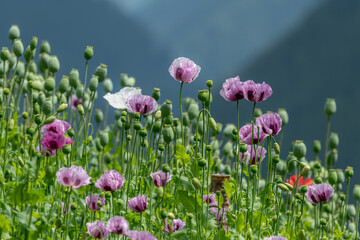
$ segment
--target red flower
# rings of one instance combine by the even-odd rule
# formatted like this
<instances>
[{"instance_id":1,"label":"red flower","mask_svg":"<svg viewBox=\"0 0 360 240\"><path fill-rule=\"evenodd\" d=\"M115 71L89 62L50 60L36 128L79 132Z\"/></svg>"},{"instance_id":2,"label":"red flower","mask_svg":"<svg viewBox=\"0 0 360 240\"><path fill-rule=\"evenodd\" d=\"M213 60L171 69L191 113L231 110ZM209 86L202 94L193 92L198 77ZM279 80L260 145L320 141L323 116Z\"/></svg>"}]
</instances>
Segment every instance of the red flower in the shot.
<instances>
[{"instance_id":1,"label":"red flower","mask_svg":"<svg viewBox=\"0 0 360 240\"><path fill-rule=\"evenodd\" d=\"M299 185L300 186L304 185L309 186L313 184L313 180L310 178L306 178L305 180L305 184L304 182L304 178L301 176L298 181ZM290 180L286 180L286 182L291 184L293 187L297 187L296 186L295 182L298 177L297 175L293 175L292 177L291 175L290 182L288 181Z\"/></svg>"}]
</instances>

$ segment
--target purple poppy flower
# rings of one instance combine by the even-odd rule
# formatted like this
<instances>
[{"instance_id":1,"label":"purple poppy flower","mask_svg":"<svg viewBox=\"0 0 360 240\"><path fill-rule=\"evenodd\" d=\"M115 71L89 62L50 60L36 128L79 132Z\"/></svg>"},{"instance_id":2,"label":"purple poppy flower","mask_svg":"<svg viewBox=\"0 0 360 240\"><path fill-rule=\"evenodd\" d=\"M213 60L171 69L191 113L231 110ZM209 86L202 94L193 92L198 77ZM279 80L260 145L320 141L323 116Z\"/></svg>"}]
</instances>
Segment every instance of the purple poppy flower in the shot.
<instances>
[{"instance_id":1,"label":"purple poppy flower","mask_svg":"<svg viewBox=\"0 0 360 240\"><path fill-rule=\"evenodd\" d=\"M172 179L172 175L170 173L166 173L160 170L160 171L153 173L150 174L151 178L152 178L154 183L156 187L162 187L166 186L167 183Z\"/></svg>"},{"instance_id":2,"label":"purple poppy flower","mask_svg":"<svg viewBox=\"0 0 360 240\"><path fill-rule=\"evenodd\" d=\"M90 184L90 180L91 178L81 166L77 166L73 165L69 168L64 167L59 169L56 174L58 182L64 186L70 186L76 189L86 185Z\"/></svg>"},{"instance_id":3,"label":"purple poppy flower","mask_svg":"<svg viewBox=\"0 0 360 240\"><path fill-rule=\"evenodd\" d=\"M137 196L127 201L129 201L129 202L127 206L128 209L132 209L133 210L136 212L144 212L146 209L148 205L147 201L147 197L143 194L140 198L140 196Z\"/></svg>"},{"instance_id":4,"label":"purple poppy flower","mask_svg":"<svg viewBox=\"0 0 360 240\"><path fill-rule=\"evenodd\" d=\"M114 191L120 189L123 185L124 181L124 177L117 171L115 170L111 170L109 171L104 173L95 183L95 187L96 187L105 191Z\"/></svg>"},{"instance_id":5,"label":"purple poppy flower","mask_svg":"<svg viewBox=\"0 0 360 240\"><path fill-rule=\"evenodd\" d=\"M287 238L279 236L273 236L269 237L265 237L264 240L289 240Z\"/></svg>"},{"instance_id":6,"label":"purple poppy flower","mask_svg":"<svg viewBox=\"0 0 360 240\"><path fill-rule=\"evenodd\" d=\"M325 183L320 183L322 184L316 184L309 186L308 185L308 190L305 195L306 195L308 201L314 204L317 204L321 202L325 202L329 200L329 198L333 195L334 191L334 190L329 184Z\"/></svg>"},{"instance_id":7,"label":"purple poppy flower","mask_svg":"<svg viewBox=\"0 0 360 240\"><path fill-rule=\"evenodd\" d=\"M203 197L205 202L211 207L211 206L215 206L216 208L217 204L216 197L215 193L210 193L212 194L204 195Z\"/></svg>"},{"instance_id":8,"label":"purple poppy flower","mask_svg":"<svg viewBox=\"0 0 360 240\"><path fill-rule=\"evenodd\" d=\"M282 120L279 114L277 113L267 113L262 115L256 119L256 124L261 127L264 133L268 134L273 136L278 134L281 130L282 122Z\"/></svg>"},{"instance_id":9,"label":"purple poppy flower","mask_svg":"<svg viewBox=\"0 0 360 240\"><path fill-rule=\"evenodd\" d=\"M266 136L267 135L263 132L262 128L254 124L253 132L252 129L252 124L247 124L240 128L239 132L239 136L241 140L245 143L250 145L253 144L257 144L262 142Z\"/></svg>"},{"instance_id":10,"label":"purple poppy flower","mask_svg":"<svg viewBox=\"0 0 360 240\"><path fill-rule=\"evenodd\" d=\"M272 94L272 90L270 86L264 82L261 84L252 82L254 81L252 80L247 80L243 85L244 91L244 95L246 100L253 102L261 102L265 100L271 96Z\"/></svg>"},{"instance_id":11,"label":"purple poppy flower","mask_svg":"<svg viewBox=\"0 0 360 240\"><path fill-rule=\"evenodd\" d=\"M170 231L172 232L178 231L183 229L185 227L186 223L179 219L174 219L172 222L172 224L171 231L170 228L167 218L165 218L165 227L164 232L169 233Z\"/></svg>"},{"instance_id":12,"label":"purple poppy flower","mask_svg":"<svg viewBox=\"0 0 360 240\"><path fill-rule=\"evenodd\" d=\"M195 80L198 76L201 69L200 66L196 65L193 61L187 58L183 57L179 57L173 61L169 69L170 74L175 80L187 83L190 83Z\"/></svg>"},{"instance_id":13,"label":"purple poppy flower","mask_svg":"<svg viewBox=\"0 0 360 240\"><path fill-rule=\"evenodd\" d=\"M139 89L132 87L124 87L118 92L114 94L108 93L104 96L104 100L105 98L111 106L117 109L125 109L128 98L129 98L134 95L140 95L141 93L141 89Z\"/></svg>"},{"instance_id":14,"label":"purple poppy flower","mask_svg":"<svg viewBox=\"0 0 360 240\"><path fill-rule=\"evenodd\" d=\"M128 231L126 235L128 237L133 240L157 240L151 233L143 231Z\"/></svg>"},{"instance_id":15,"label":"purple poppy flower","mask_svg":"<svg viewBox=\"0 0 360 240\"><path fill-rule=\"evenodd\" d=\"M129 97L126 104L126 107L129 112L135 113L139 112L142 115L148 115L152 113L157 110L158 105L156 101L153 97L145 95L134 95L130 97Z\"/></svg>"},{"instance_id":16,"label":"purple poppy flower","mask_svg":"<svg viewBox=\"0 0 360 240\"><path fill-rule=\"evenodd\" d=\"M109 233L106 226L105 225L102 221L96 221L98 222L90 223L86 223L89 235L93 237L93 238L100 239L106 239L109 235Z\"/></svg>"},{"instance_id":17,"label":"purple poppy flower","mask_svg":"<svg viewBox=\"0 0 360 240\"><path fill-rule=\"evenodd\" d=\"M64 133L57 133L50 131L48 133L43 136L40 143L41 145L41 151L43 156L53 156L56 154L56 150L61 149L66 145L71 144L73 139L67 138L62 134ZM39 151L39 148L36 149Z\"/></svg>"},{"instance_id":18,"label":"purple poppy flower","mask_svg":"<svg viewBox=\"0 0 360 240\"><path fill-rule=\"evenodd\" d=\"M107 223L107 227L110 233L116 234L119 235L126 235L126 234L128 231L129 225L128 221L124 218L120 216L115 216L111 218L110 218Z\"/></svg>"},{"instance_id":19,"label":"purple poppy flower","mask_svg":"<svg viewBox=\"0 0 360 240\"><path fill-rule=\"evenodd\" d=\"M71 128L71 125L65 121L60 120L56 119L55 120L55 121L50 124L48 124L44 125L41 129L41 133L42 135L46 135L48 132L52 132L60 134L61 133L62 135Z\"/></svg>"},{"instance_id":20,"label":"purple poppy flower","mask_svg":"<svg viewBox=\"0 0 360 240\"><path fill-rule=\"evenodd\" d=\"M226 223L227 219L226 214L227 213L223 211L223 209L218 210L218 208L216 207L212 207L209 209L210 211L209 215L211 215L215 217L218 221L218 224L222 223L220 222Z\"/></svg>"},{"instance_id":21,"label":"purple poppy flower","mask_svg":"<svg viewBox=\"0 0 360 240\"><path fill-rule=\"evenodd\" d=\"M261 146L251 145L247 145L247 150L243 155L240 151L239 154L239 159L241 163L243 160L243 158L246 158L246 162L248 166L250 164L253 165L256 163L256 159L258 163L263 161L265 157L266 151L267 153L266 149ZM251 153L252 150L252 155Z\"/></svg>"},{"instance_id":22,"label":"purple poppy flower","mask_svg":"<svg viewBox=\"0 0 360 240\"><path fill-rule=\"evenodd\" d=\"M232 102L236 101L241 100L244 98L244 92L243 85L244 83L240 81L239 75L238 77L226 79L227 80L223 83L221 91L220 90L220 95L226 100Z\"/></svg>"},{"instance_id":23,"label":"purple poppy flower","mask_svg":"<svg viewBox=\"0 0 360 240\"><path fill-rule=\"evenodd\" d=\"M80 104L82 104L82 99L77 97L74 93L69 100L69 105L70 105L72 109L77 110L77 106Z\"/></svg>"},{"instance_id":24,"label":"purple poppy flower","mask_svg":"<svg viewBox=\"0 0 360 240\"><path fill-rule=\"evenodd\" d=\"M89 209L93 211L97 211L101 209L100 208L104 206L105 202L105 197L102 198L97 195L98 194L94 194L89 197L88 195L86 198L86 204L89 208ZM97 203L99 200L101 203L101 207L99 207Z\"/></svg>"}]
</instances>

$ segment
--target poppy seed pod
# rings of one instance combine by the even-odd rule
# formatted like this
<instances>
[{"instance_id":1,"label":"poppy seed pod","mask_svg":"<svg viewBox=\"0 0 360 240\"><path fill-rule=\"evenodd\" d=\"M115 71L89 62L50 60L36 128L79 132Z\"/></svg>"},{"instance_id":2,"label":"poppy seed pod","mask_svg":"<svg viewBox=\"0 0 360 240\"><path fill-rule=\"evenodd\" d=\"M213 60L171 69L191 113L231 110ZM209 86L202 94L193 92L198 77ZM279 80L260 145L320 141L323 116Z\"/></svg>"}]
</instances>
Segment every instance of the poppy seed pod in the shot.
<instances>
[{"instance_id":1,"label":"poppy seed pod","mask_svg":"<svg viewBox=\"0 0 360 240\"><path fill-rule=\"evenodd\" d=\"M171 126L172 125L165 125L162 131L162 135L165 142L165 143L169 144L174 138L174 132Z\"/></svg>"},{"instance_id":2,"label":"poppy seed pod","mask_svg":"<svg viewBox=\"0 0 360 240\"><path fill-rule=\"evenodd\" d=\"M319 184L323 183L323 181L321 177L316 177L315 180L315 184Z\"/></svg>"},{"instance_id":3,"label":"poppy seed pod","mask_svg":"<svg viewBox=\"0 0 360 240\"><path fill-rule=\"evenodd\" d=\"M329 141L329 145L330 149L336 149L338 147L339 143L339 137L337 133L331 133L330 136Z\"/></svg>"},{"instance_id":4,"label":"poppy seed pod","mask_svg":"<svg viewBox=\"0 0 360 240\"><path fill-rule=\"evenodd\" d=\"M280 147L278 143L274 143L273 147L274 149L275 154L279 155L280 153Z\"/></svg>"},{"instance_id":5,"label":"poppy seed pod","mask_svg":"<svg viewBox=\"0 0 360 240\"><path fill-rule=\"evenodd\" d=\"M203 158L201 158L198 162L198 166L202 168L206 167L207 163L207 161Z\"/></svg>"},{"instance_id":6,"label":"poppy seed pod","mask_svg":"<svg viewBox=\"0 0 360 240\"><path fill-rule=\"evenodd\" d=\"M333 186L338 183L338 176L335 170L333 169L332 168L329 172L328 179L329 183Z\"/></svg>"},{"instance_id":7,"label":"poppy seed pod","mask_svg":"<svg viewBox=\"0 0 360 240\"><path fill-rule=\"evenodd\" d=\"M168 100L166 100L161 106L160 108L161 112L161 116L164 118L170 115L170 114L172 110L172 101Z\"/></svg>"},{"instance_id":8,"label":"poppy seed pod","mask_svg":"<svg viewBox=\"0 0 360 240\"><path fill-rule=\"evenodd\" d=\"M348 166L345 170L345 177L348 179L350 179L354 174L353 168Z\"/></svg>"},{"instance_id":9,"label":"poppy seed pod","mask_svg":"<svg viewBox=\"0 0 360 240\"><path fill-rule=\"evenodd\" d=\"M45 99L45 100L42 105L42 110L43 112L46 116L52 113L53 109L52 106L53 108L53 104L50 98L49 98Z\"/></svg>"},{"instance_id":10,"label":"poppy seed pod","mask_svg":"<svg viewBox=\"0 0 360 240\"><path fill-rule=\"evenodd\" d=\"M46 118L43 123L45 125L50 124L54 122L56 118L55 116L50 116Z\"/></svg>"},{"instance_id":11,"label":"poppy seed pod","mask_svg":"<svg viewBox=\"0 0 360 240\"><path fill-rule=\"evenodd\" d=\"M147 130L145 128L141 128L139 131L140 138L141 136L143 138L147 136Z\"/></svg>"},{"instance_id":12,"label":"poppy seed pod","mask_svg":"<svg viewBox=\"0 0 360 240\"><path fill-rule=\"evenodd\" d=\"M8 32L8 36L10 40L14 40L20 37L20 30L18 26L19 25L11 25L11 27L10 27Z\"/></svg>"},{"instance_id":13,"label":"poppy seed pod","mask_svg":"<svg viewBox=\"0 0 360 240\"><path fill-rule=\"evenodd\" d=\"M338 183L343 183L345 181L345 177L344 173L341 169L337 169L336 171L338 178Z\"/></svg>"},{"instance_id":14,"label":"poppy seed pod","mask_svg":"<svg viewBox=\"0 0 360 240\"><path fill-rule=\"evenodd\" d=\"M103 111L102 113L101 109L96 109L95 116L95 122L98 123L102 122L104 117L103 115Z\"/></svg>"},{"instance_id":15,"label":"poppy seed pod","mask_svg":"<svg viewBox=\"0 0 360 240\"><path fill-rule=\"evenodd\" d=\"M233 129L237 127L233 124L226 124L223 133L224 131L224 136L228 138L232 138L233 134L232 133Z\"/></svg>"},{"instance_id":16,"label":"poppy seed pod","mask_svg":"<svg viewBox=\"0 0 360 240\"><path fill-rule=\"evenodd\" d=\"M58 90L59 90L60 93L64 93L68 90L69 86L69 77L65 76L63 76L60 81Z\"/></svg>"},{"instance_id":17,"label":"poppy seed pod","mask_svg":"<svg viewBox=\"0 0 360 240\"><path fill-rule=\"evenodd\" d=\"M356 210L354 205L352 204L350 205L348 205L347 210L347 218L350 219L355 217L356 215Z\"/></svg>"},{"instance_id":18,"label":"poppy seed pod","mask_svg":"<svg viewBox=\"0 0 360 240\"><path fill-rule=\"evenodd\" d=\"M42 40L41 43L40 49L40 53L45 53L49 54L51 52L51 48L49 42L46 40Z\"/></svg>"},{"instance_id":19,"label":"poppy seed pod","mask_svg":"<svg viewBox=\"0 0 360 240\"><path fill-rule=\"evenodd\" d=\"M187 109L187 110L189 117L190 120L195 119L197 116L198 118L199 110L199 106L195 101L190 103L188 108Z\"/></svg>"},{"instance_id":20,"label":"poppy seed pod","mask_svg":"<svg viewBox=\"0 0 360 240\"><path fill-rule=\"evenodd\" d=\"M84 57L87 61L91 59L92 58L94 53L93 51L93 47L91 46L86 46L84 53Z\"/></svg>"},{"instance_id":21,"label":"poppy seed pod","mask_svg":"<svg viewBox=\"0 0 360 240\"><path fill-rule=\"evenodd\" d=\"M48 68L48 63L50 59L50 56L46 53L44 52L39 55L38 65L40 72L44 73Z\"/></svg>"},{"instance_id":22,"label":"poppy seed pod","mask_svg":"<svg viewBox=\"0 0 360 240\"><path fill-rule=\"evenodd\" d=\"M11 55L10 52L7 47L2 47L2 49L0 53L0 57L2 61L5 61L9 59Z\"/></svg>"},{"instance_id":23,"label":"poppy seed pod","mask_svg":"<svg viewBox=\"0 0 360 240\"><path fill-rule=\"evenodd\" d=\"M358 185L356 184L353 191L353 196L356 201L359 201L360 199L360 185Z\"/></svg>"},{"instance_id":24,"label":"poppy seed pod","mask_svg":"<svg viewBox=\"0 0 360 240\"><path fill-rule=\"evenodd\" d=\"M70 71L69 78L69 82L71 87L76 88L78 86L79 78L79 73L77 69L73 69Z\"/></svg>"},{"instance_id":25,"label":"poppy seed pod","mask_svg":"<svg viewBox=\"0 0 360 240\"><path fill-rule=\"evenodd\" d=\"M164 118L164 124L170 124L171 125L173 121L173 115L171 112L171 114Z\"/></svg>"},{"instance_id":26,"label":"poppy seed pod","mask_svg":"<svg viewBox=\"0 0 360 240\"><path fill-rule=\"evenodd\" d=\"M82 104L78 104L77 107L77 109L80 115L84 115L84 108Z\"/></svg>"},{"instance_id":27,"label":"poppy seed pod","mask_svg":"<svg viewBox=\"0 0 360 240\"><path fill-rule=\"evenodd\" d=\"M338 150L336 149L332 149L329 153L328 151L327 158L327 163L329 166L330 167L334 165L338 160Z\"/></svg>"},{"instance_id":28,"label":"poppy seed pod","mask_svg":"<svg viewBox=\"0 0 360 240\"><path fill-rule=\"evenodd\" d=\"M84 86L82 85L78 85L76 88L75 94L77 98L80 98L78 99L82 98L82 97L84 93Z\"/></svg>"},{"instance_id":29,"label":"poppy seed pod","mask_svg":"<svg viewBox=\"0 0 360 240\"><path fill-rule=\"evenodd\" d=\"M50 92L51 91L53 91L55 87L55 79L51 77L50 77L45 80L44 89Z\"/></svg>"},{"instance_id":30,"label":"poppy seed pod","mask_svg":"<svg viewBox=\"0 0 360 240\"><path fill-rule=\"evenodd\" d=\"M321 144L320 140L314 140L313 149L314 153L317 154L321 151Z\"/></svg>"},{"instance_id":31,"label":"poppy seed pod","mask_svg":"<svg viewBox=\"0 0 360 240\"><path fill-rule=\"evenodd\" d=\"M103 88L105 93L108 93L112 91L113 89L113 84L110 78L106 78L103 84Z\"/></svg>"},{"instance_id":32,"label":"poppy seed pod","mask_svg":"<svg viewBox=\"0 0 360 240\"><path fill-rule=\"evenodd\" d=\"M202 90L199 90L198 93L198 100L199 100L204 103L204 102L208 101L207 100L208 95L207 94L208 90L206 89Z\"/></svg>"},{"instance_id":33,"label":"poppy seed pod","mask_svg":"<svg viewBox=\"0 0 360 240\"><path fill-rule=\"evenodd\" d=\"M13 45L12 49L16 57L20 57L23 53L24 51L24 47L22 41L19 39L15 39Z\"/></svg>"},{"instance_id":34,"label":"poppy seed pod","mask_svg":"<svg viewBox=\"0 0 360 240\"><path fill-rule=\"evenodd\" d=\"M152 94L152 96L157 102L159 100L160 96L160 89L158 88L154 88L154 90Z\"/></svg>"},{"instance_id":35,"label":"poppy seed pod","mask_svg":"<svg viewBox=\"0 0 360 240\"><path fill-rule=\"evenodd\" d=\"M64 103L60 105L57 110L57 113L59 113L63 112L67 109L68 105L69 104Z\"/></svg>"},{"instance_id":36,"label":"poppy seed pod","mask_svg":"<svg viewBox=\"0 0 360 240\"><path fill-rule=\"evenodd\" d=\"M89 84L89 88L91 92L95 92L97 88L98 84L99 80L98 82L98 77L94 75L93 76L90 80Z\"/></svg>"},{"instance_id":37,"label":"poppy seed pod","mask_svg":"<svg viewBox=\"0 0 360 240\"><path fill-rule=\"evenodd\" d=\"M35 55L35 50L31 50L30 46L28 46L25 51L24 57L26 61L26 62L30 62L33 58ZM40 70L40 65L39 68ZM46 65L45 67L47 67ZM40 61L39 62L40 64Z\"/></svg>"},{"instance_id":38,"label":"poppy seed pod","mask_svg":"<svg viewBox=\"0 0 360 240\"><path fill-rule=\"evenodd\" d=\"M263 115L263 113L261 109L259 108L255 108L254 112L254 116L257 117L261 117L259 116Z\"/></svg>"},{"instance_id":39,"label":"poppy seed pod","mask_svg":"<svg viewBox=\"0 0 360 240\"><path fill-rule=\"evenodd\" d=\"M306 150L307 152L306 145L302 142L304 141L298 140L296 140L295 144L293 146L293 152L294 156L298 158L299 159L300 159L306 155Z\"/></svg>"},{"instance_id":40,"label":"poppy seed pod","mask_svg":"<svg viewBox=\"0 0 360 240\"><path fill-rule=\"evenodd\" d=\"M107 145L109 142L109 137L108 132L104 131L103 131L101 132L100 133L100 143L102 147L103 145L103 147Z\"/></svg>"},{"instance_id":41,"label":"poppy seed pod","mask_svg":"<svg viewBox=\"0 0 360 240\"><path fill-rule=\"evenodd\" d=\"M279 114L282 120L282 126L284 126L288 124L289 120L288 114L286 110L287 109L281 108L278 109L278 114Z\"/></svg>"},{"instance_id":42,"label":"poppy seed pod","mask_svg":"<svg viewBox=\"0 0 360 240\"><path fill-rule=\"evenodd\" d=\"M157 196L158 198L162 198L164 194L164 190L163 187L158 187L156 191L157 192Z\"/></svg>"},{"instance_id":43,"label":"poppy seed pod","mask_svg":"<svg viewBox=\"0 0 360 240\"><path fill-rule=\"evenodd\" d=\"M31 41L30 44L30 48L31 50L35 50L37 46L38 42L38 38L34 36Z\"/></svg>"},{"instance_id":44,"label":"poppy seed pod","mask_svg":"<svg viewBox=\"0 0 360 240\"><path fill-rule=\"evenodd\" d=\"M156 120L152 127L152 131L155 133L158 133L160 131L161 125L161 121L157 120L157 122Z\"/></svg>"},{"instance_id":45,"label":"poppy seed pod","mask_svg":"<svg viewBox=\"0 0 360 240\"><path fill-rule=\"evenodd\" d=\"M101 82L105 80L107 73L107 65L104 64L100 64L96 69L94 75L98 76L99 83L100 82Z\"/></svg>"},{"instance_id":46,"label":"poppy seed pod","mask_svg":"<svg viewBox=\"0 0 360 240\"><path fill-rule=\"evenodd\" d=\"M334 114L335 114L337 109L335 99L331 98L328 98L325 103L324 110L324 111L328 116L329 117Z\"/></svg>"}]
</instances>

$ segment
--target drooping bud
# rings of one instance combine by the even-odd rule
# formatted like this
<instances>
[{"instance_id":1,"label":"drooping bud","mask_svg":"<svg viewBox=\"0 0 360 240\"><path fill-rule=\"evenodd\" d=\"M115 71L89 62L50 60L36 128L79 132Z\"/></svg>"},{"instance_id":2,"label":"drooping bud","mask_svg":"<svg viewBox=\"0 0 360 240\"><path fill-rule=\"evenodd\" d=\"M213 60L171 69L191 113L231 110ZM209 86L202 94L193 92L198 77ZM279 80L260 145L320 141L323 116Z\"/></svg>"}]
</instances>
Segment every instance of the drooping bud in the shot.
<instances>
[{"instance_id":1,"label":"drooping bud","mask_svg":"<svg viewBox=\"0 0 360 240\"><path fill-rule=\"evenodd\" d=\"M211 121L209 121L210 127L213 131L215 131L217 130L217 125L215 119L211 117L209 120Z\"/></svg>"},{"instance_id":2,"label":"drooping bud","mask_svg":"<svg viewBox=\"0 0 360 240\"><path fill-rule=\"evenodd\" d=\"M273 146L275 154L279 155L280 153L280 148L279 144L275 142Z\"/></svg>"},{"instance_id":3,"label":"drooping bud","mask_svg":"<svg viewBox=\"0 0 360 240\"><path fill-rule=\"evenodd\" d=\"M158 187L157 190L157 196L158 198L162 198L164 194L164 190L163 187Z\"/></svg>"},{"instance_id":4,"label":"drooping bud","mask_svg":"<svg viewBox=\"0 0 360 240\"><path fill-rule=\"evenodd\" d=\"M50 116L46 118L43 123L44 125L49 124L50 124L55 121L56 117L54 116Z\"/></svg>"},{"instance_id":5,"label":"drooping bud","mask_svg":"<svg viewBox=\"0 0 360 240\"><path fill-rule=\"evenodd\" d=\"M82 104L78 104L77 107L77 109L80 115L84 115L84 108Z\"/></svg>"},{"instance_id":6,"label":"drooping bud","mask_svg":"<svg viewBox=\"0 0 360 240\"><path fill-rule=\"evenodd\" d=\"M321 144L320 140L314 140L313 149L314 153L317 154L321 151Z\"/></svg>"},{"instance_id":7,"label":"drooping bud","mask_svg":"<svg viewBox=\"0 0 360 240\"><path fill-rule=\"evenodd\" d=\"M293 152L294 156L298 158L299 159L300 159L306 155L306 150L307 152L306 145L302 142L304 141L298 140L297 140L293 146Z\"/></svg>"},{"instance_id":8,"label":"drooping bud","mask_svg":"<svg viewBox=\"0 0 360 240\"><path fill-rule=\"evenodd\" d=\"M281 183L277 184L277 186L283 191L288 192L289 190L285 184Z\"/></svg>"},{"instance_id":9,"label":"drooping bud","mask_svg":"<svg viewBox=\"0 0 360 240\"><path fill-rule=\"evenodd\" d=\"M331 115L335 114L337 109L335 99L331 98L328 98L326 101L324 108L325 113L330 117Z\"/></svg>"},{"instance_id":10,"label":"drooping bud","mask_svg":"<svg viewBox=\"0 0 360 240\"><path fill-rule=\"evenodd\" d=\"M93 47L91 46L86 46L86 48L84 52L84 57L87 61L91 59L92 58L94 53L93 51Z\"/></svg>"},{"instance_id":11,"label":"drooping bud","mask_svg":"<svg viewBox=\"0 0 360 240\"><path fill-rule=\"evenodd\" d=\"M284 183L290 191L293 191L294 188L293 187L290 183Z\"/></svg>"},{"instance_id":12,"label":"drooping bud","mask_svg":"<svg viewBox=\"0 0 360 240\"><path fill-rule=\"evenodd\" d=\"M200 181L196 178L192 178L192 183L196 190L197 189L201 189L201 185Z\"/></svg>"},{"instance_id":13,"label":"drooping bud","mask_svg":"<svg viewBox=\"0 0 360 240\"><path fill-rule=\"evenodd\" d=\"M306 164L305 165L302 169L300 175L302 176L306 176L310 170L310 166Z\"/></svg>"}]
</instances>

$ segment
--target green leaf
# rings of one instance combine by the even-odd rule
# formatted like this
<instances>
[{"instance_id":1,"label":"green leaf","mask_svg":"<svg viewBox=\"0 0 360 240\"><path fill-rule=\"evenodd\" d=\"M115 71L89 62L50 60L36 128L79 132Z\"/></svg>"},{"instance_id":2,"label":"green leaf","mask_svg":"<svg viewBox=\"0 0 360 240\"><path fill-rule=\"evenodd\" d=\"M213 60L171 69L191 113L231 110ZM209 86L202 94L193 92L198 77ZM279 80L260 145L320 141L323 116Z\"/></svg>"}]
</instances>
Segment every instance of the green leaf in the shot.
<instances>
[{"instance_id":1,"label":"green leaf","mask_svg":"<svg viewBox=\"0 0 360 240\"><path fill-rule=\"evenodd\" d=\"M187 164L189 163L191 158L189 154L186 153L186 148L178 142L177 141L176 148L176 152L175 154L176 160L183 164Z\"/></svg>"},{"instance_id":2,"label":"green leaf","mask_svg":"<svg viewBox=\"0 0 360 240\"><path fill-rule=\"evenodd\" d=\"M177 196L178 200L182 203L185 209L189 212L195 212L195 205L197 210L198 211L200 207L199 205L193 196L189 196L187 191L179 190L177 194Z\"/></svg>"},{"instance_id":3,"label":"green leaf","mask_svg":"<svg viewBox=\"0 0 360 240\"><path fill-rule=\"evenodd\" d=\"M228 197L230 201L231 199L231 195L233 191L233 187L226 179L224 182L225 192L226 190L226 194Z\"/></svg>"},{"instance_id":4,"label":"green leaf","mask_svg":"<svg viewBox=\"0 0 360 240\"><path fill-rule=\"evenodd\" d=\"M245 221L244 212L243 214L242 212L238 214L235 221L235 229L238 234L244 229L245 225Z\"/></svg>"},{"instance_id":5,"label":"green leaf","mask_svg":"<svg viewBox=\"0 0 360 240\"><path fill-rule=\"evenodd\" d=\"M187 234L188 233L184 230L180 230L182 231L177 231L171 234L171 238L169 239L180 240L186 240L188 239Z\"/></svg>"},{"instance_id":6,"label":"green leaf","mask_svg":"<svg viewBox=\"0 0 360 240\"><path fill-rule=\"evenodd\" d=\"M182 175L179 179L179 184L184 187L187 191L192 192L196 191L195 190L194 186L190 183L188 178L183 176Z\"/></svg>"}]
</instances>

